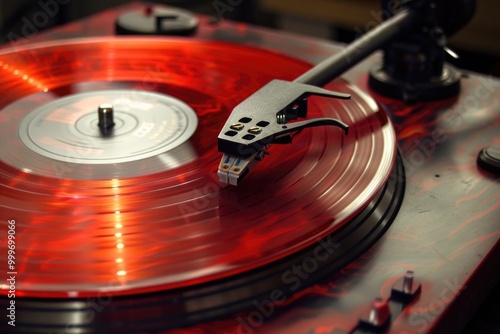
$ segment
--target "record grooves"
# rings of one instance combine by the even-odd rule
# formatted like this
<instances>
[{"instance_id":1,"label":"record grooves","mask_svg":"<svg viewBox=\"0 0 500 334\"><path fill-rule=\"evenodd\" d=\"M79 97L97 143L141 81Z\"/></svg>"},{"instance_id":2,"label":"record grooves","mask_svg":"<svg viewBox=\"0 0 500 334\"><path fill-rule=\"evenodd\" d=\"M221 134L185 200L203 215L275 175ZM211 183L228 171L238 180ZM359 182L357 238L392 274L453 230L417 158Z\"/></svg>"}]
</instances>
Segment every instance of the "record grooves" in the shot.
<instances>
[{"instance_id":1,"label":"record grooves","mask_svg":"<svg viewBox=\"0 0 500 334\"><path fill-rule=\"evenodd\" d=\"M317 243L293 255L272 264L241 274L188 288L133 296L113 297L111 293L105 291L92 298L59 299L25 298L18 303L19 311L24 328L34 333L58 332L70 326L72 330L84 332L104 332L114 331L122 333L145 332L171 328L185 327L192 324L230 315L240 311L253 310L256 304L266 302L277 291L282 293L280 300L288 301L298 285L302 289L318 283L340 270L370 247L386 230L396 215L403 199L405 186L404 168L399 157L389 180L372 202L357 217L333 234L324 238ZM298 266L307 277L303 279L292 270ZM319 266L318 271L309 269L314 260ZM102 308L112 301L113 308ZM89 327L90 316L94 327ZM115 319L121 319L118 323Z\"/></svg>"},{"instance_id":2,"label":"record grooves","mask_svg":"<svg viewBox=\"0 0 500 334\"><path fill-rule=\"evenodd\" d=\"M309 117L342 118L349 126L349 136L327 128L306 129L291 145L271 146L269 158L264 159L237 189L219 183L215 172L220 158L216 145L217 134L231 109L271 79L291 80L311 66L301 61L263 50L222 43L145 38L71 40L63 44L43 44L0 55L0 66L5 75L0 78L0 87L13 93L0 96L0 123L5 130L0 155L1 219L13 219L23 240L17 247L20 279L17 284L19 323L33 331L62 330L68 323L82 330L107 332L107 326L120 332L181 326L248 309L256 298L264 298L294 277L283 277L291 267L305 263L315 256L326 260L300 287L283 290L284 297L315 283L355 258L381 235L399 208L405 184L401 161L396 162L396 138L389 118L366 93L343 80L336 80L325 88L349 94L354 98L348 102L311 97ZM99 132L97 110L99 105L113 105L116 124L111 133ZM101 304L113 301L89 322L86 311L95 306L97 295ZM317 248L326 240L332 243L325 251Z\"/></svg>"}]
</instances>

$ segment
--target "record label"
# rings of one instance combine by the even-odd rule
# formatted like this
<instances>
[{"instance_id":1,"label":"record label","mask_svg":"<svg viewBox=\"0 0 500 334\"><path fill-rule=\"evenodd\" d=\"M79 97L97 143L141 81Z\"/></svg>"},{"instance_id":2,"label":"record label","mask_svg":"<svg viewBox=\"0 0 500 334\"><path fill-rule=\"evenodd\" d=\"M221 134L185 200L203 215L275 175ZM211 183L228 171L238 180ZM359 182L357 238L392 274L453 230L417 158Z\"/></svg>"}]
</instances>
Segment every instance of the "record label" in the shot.
<instances>
[{"instance_id":1,"label":"record label","mask_svg":"<svg viewBox=\"0 0 500 334\"><path fill-rule=\"evenodd\" d=\"M49 158L66 162L85 164L94 164L117 163L138 160L162 154L179 146L192 136L197 126L197 115L188 105L173 97L145 91L111 90L95 92L75 94L50 102L36 109L25 117L19 127L19 135L21 142L35 152ZM114 109L114 125L109 132L102 133L98 125L98 105L109 103Z\"/></svg>"}]
</instances>

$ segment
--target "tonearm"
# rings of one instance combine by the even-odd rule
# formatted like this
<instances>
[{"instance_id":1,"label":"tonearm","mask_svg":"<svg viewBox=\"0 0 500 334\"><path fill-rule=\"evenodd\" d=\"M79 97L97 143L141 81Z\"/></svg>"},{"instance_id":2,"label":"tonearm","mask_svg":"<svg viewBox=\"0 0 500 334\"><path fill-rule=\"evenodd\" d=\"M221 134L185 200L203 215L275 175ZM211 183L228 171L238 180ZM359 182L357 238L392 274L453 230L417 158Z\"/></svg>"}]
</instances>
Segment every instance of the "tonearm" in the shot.
<instances>
[{"instance_id":1,"label":"tonearm","mask_svg":"<svg viewBox=\"0 0 500 334\"><path fill-rule=\"evenodd\" d=\"M390 6L394 1L384 0L382 4L385 15L385 21L347 46L340 52L335 54L312 68L291 82L279 80L271 81L234 108L218 136L218 150L223 153L218 172L219 178L221 182L237 185L259 161L263 159L270 144L290 144L294 136L305 128L329 125L339 127L347 134L349 126L340 120L329 118L317 118L295 121L299 118L306 118L308 109L307 98L312 95L341 99L350 99L349 95L321 88L378 49L384 48L384 63L370 73L369 85L380 93L409 102L440 99L456 95L459 91L460 74L445 62L445 54L450 51L446 47L446 38L468 22L473 14L476 2L472 0L414 0L400 1L398 6Z\"/></svg>"}]
</instances>

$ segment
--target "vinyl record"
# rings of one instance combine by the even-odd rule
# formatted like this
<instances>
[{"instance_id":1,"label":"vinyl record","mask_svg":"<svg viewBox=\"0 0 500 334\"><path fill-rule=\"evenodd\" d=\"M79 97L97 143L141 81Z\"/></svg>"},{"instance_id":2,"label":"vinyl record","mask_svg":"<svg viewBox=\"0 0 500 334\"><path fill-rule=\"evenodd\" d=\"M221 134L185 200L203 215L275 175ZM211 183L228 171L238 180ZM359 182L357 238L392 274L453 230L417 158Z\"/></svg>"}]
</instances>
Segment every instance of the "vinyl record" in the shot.
<instances>
[{"instance_id":1,"label":"vinyl record","mask_svg":"<svg viewBox=\"0 0 500 334\"><path fill-rule=\"evenodd\" d=\"M217 168L221 155L217 150L217 135L233 107L272 79L292 80L311 66L301 61L268 51L222 43L160 38L119 38L75 40L39 45L0 54L0 90L8 93L0 95L0 181L1 233L6 234L6 220L16 220L16 243L17 297L72 298L95 295L98 291L110 291L115 295L127 295L184 288L226 278L268 265L302 250L341 228L367 207L386 183L396 158L395 136L391 123L371 98L352 85L339 79L325 88L353 95L349 102L311 97L309 117L331 117L340 119L350 126L348 136L334 128L323 127L305 130L289 145L274 145L263 161L259 163L237 188L217 182ZM98 106L105 103L114 105L115 125L111 133L103 134L98 125ZM7 272L7 262L2 261L0 270ZM2 242L0 252L6 253L6 244Z\"/></svg>"}]
</instances>

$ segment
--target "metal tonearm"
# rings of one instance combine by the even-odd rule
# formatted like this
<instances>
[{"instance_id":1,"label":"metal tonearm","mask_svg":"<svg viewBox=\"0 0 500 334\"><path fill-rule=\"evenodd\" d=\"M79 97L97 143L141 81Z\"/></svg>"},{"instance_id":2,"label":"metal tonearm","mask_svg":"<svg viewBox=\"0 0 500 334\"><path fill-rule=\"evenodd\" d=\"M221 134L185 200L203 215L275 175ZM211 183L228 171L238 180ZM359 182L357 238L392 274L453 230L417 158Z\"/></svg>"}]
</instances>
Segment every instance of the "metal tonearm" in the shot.
<instances>
[{"instance_id":1,"label":"metal tonearm","mask_svg":"<svg viewBox=\"0 0 500 334\"><path fill-rule=\"evenodd\" d=\"M390 42L402 36L425 32L426 26L437 27L436 16L432 15L438 2L444 4L448 0L411 0L402 2L403 4L392 16L364 35L347 46L340 52L323 61L291 82L279 80L273 80L253 94L233 109L218 137L218 150L224 154L219 165L218 174L221 182L237 185L248 173L256 163L264 158L267 148L272 144L291 143L293 135L306 128L327 125L339 127L348 133L348 125L337 119L321 118L290 122L307 116L307 96L318 95L330 98L349 99L349 95L320 88L340 75L376 50L386 46Z\"/></svg>"}]
</instances>

